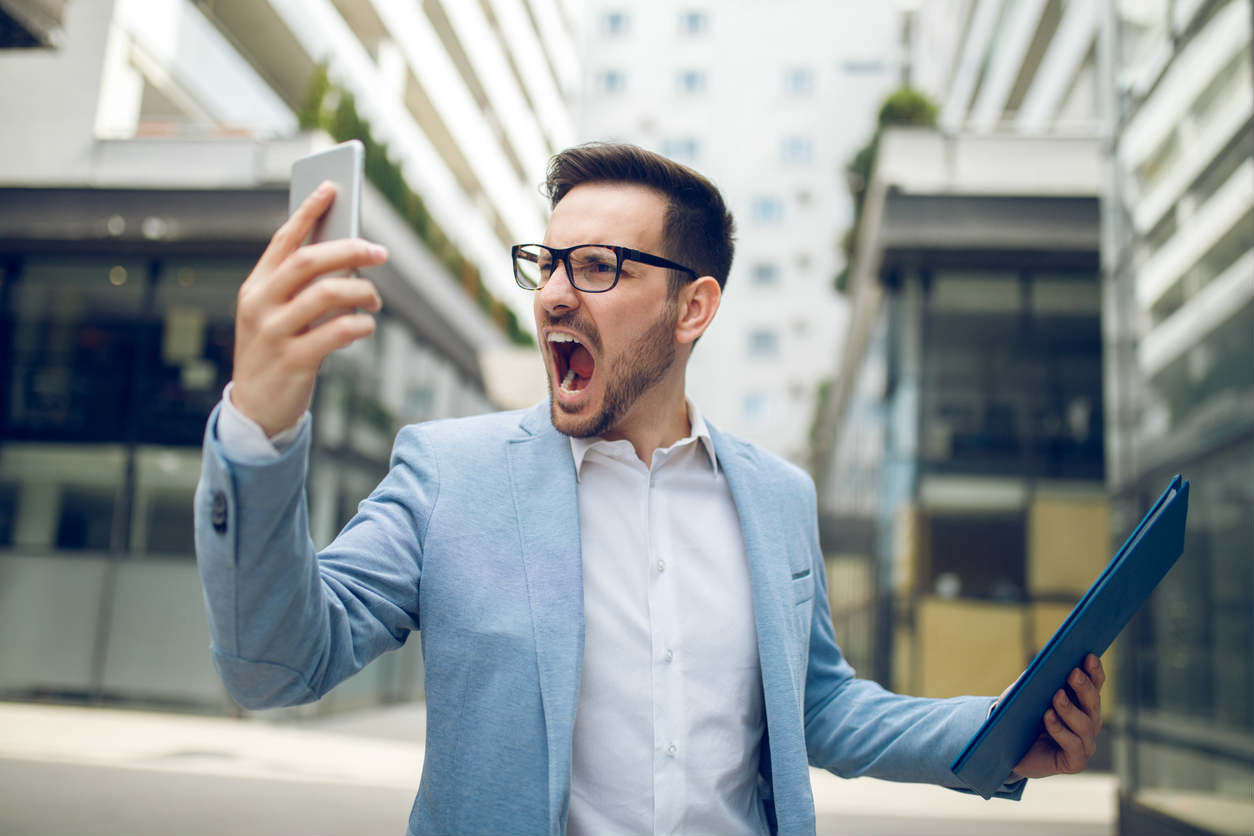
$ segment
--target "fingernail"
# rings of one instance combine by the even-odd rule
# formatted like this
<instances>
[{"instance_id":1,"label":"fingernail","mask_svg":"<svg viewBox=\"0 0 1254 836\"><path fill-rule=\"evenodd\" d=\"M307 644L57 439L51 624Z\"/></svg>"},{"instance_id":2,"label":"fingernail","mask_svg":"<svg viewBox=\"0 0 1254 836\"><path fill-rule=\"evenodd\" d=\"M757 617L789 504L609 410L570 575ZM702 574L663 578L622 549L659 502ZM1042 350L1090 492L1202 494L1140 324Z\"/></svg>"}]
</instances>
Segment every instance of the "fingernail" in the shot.
<instances>
[{"instance_id":1,"label":"fingernail","mask_svg":"<svg viewBox=\"0 0 1254 836\"><path fill-rule=\"evenodd\" d=\"M329 180L325 180L316 188L316 196L324 196L334 190L334 183Z\"/></svg>"},{"instance_id":2,"label":"fingernail","mask_svg":"<svg viewBox=\"0 0 1254 836\"><path fill-rule=\"evenodd\" d=\"M388 253L386 248L377 244L372 244L370 247L370 253L373 258L379 261L383 261L387 259Z\"/></svg>"}]
</instances>

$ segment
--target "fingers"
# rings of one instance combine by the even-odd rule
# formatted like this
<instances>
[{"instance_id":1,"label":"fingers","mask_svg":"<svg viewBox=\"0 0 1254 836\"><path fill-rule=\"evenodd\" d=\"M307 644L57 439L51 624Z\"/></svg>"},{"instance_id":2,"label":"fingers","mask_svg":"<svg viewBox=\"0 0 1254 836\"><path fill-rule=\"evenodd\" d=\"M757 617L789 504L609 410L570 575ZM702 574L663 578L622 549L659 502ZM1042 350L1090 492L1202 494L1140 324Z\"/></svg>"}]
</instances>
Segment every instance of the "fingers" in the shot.
<instances>
[{"instance_id":1,"label":"fingers","mask_svg":"<svg viewBox=\"0 0 1254 836\"><path fill-rule=\"evenodd\" d=\"M1094 727L1094 733L1100 729L1101 723L1101 708L1100 689L1094 680L1079 669L1073 669L1067 681L1082 711L1087 715Z\"/></svg>"},{"instance_id":2,"label":"fingers","mask_svg":"<svg viewBox=\"0 0 1254 836\"><path fill-rule=\"evenodd\" d=\"M1087 763L1088 754L1080 737L1064 723L1055 709L1051 708L1045 712L1044 721L1046 731L1059 750L1054 756L1055 768L1054 772L1073 773L1081 771Z\"/></svg>"},{"instance_id":3,"label":"fingers","mask_svg":"<svg viewBox=\"0 0 1254 836\"><path fill-rule=\"evenodd\" d=\"M267 325L272 337L290 336L302 333L320 318L329 313L346 309L361 308L375 313L381 308L381 300L372 282L359 278L325 278L304 288L288 303L276 309L271 320Z\"/></svg>"},{"instance_id":4,"label":"fingers","mask_svg":"<svg viewBox=\"0 0 1254 836\"><path fill-rule=\"evenodd\" d=\"M300 246L309 236L317 220L329 207L335 195L335 187L331 181L324 181L304 201L279 228L272 237L257 265L267 272L275 267Z\"/></svg>"},{"instance_id":5,"label":"fingers","mask_svg":"<svg viewBox=\"0 0 1254 836\"><path fill-rule=\"evenodd\" d=\"M374 332L376 325L375 320L371 315L363 313L353 313L337 316L322 323L292 341L289 349L294 362L303 365L313 365L318 363L330 353Z\"/></svg>"},{"instance_id":6,"label":"fingers","mask_svg":"<svg viewBox=\"0 0 1254 836\"><path fill-rule=\"evenodd\" d=\"M266 281L266 287L259 291L266 301L273 304L288 300L320 276L337 273L350 273L361 267L373 266L383 263L387 257L386 249L381 246L361 239L347 239L319 243L301 247L287 256Z\"/></svg>"},{"instance_id":7,"label":"fingers","mask_svg":"<svg viewBox=\"0 0 1254 836\"><path fill-rule=\"evenodd\" d=\"M1084 664L1085 668L1096 687L1099 691L1103 687L1106 680L1106 673L1099 657L1090 652L1086 657Z\"/></svg>"},{"instance_id":8,"label":"fingers","mask_svg":"<svg viewBox=\"0 0 1254 836\"><path fill-rule=\"evenodd\" d=\"M1059 689L1054 696L1051 709L1046 711L1046 729L1067 755L1067 761L1082 768L1084 764L1096 751L1096 726L1094 720L1068 697L1065 689ZM1049 719L1051 714L1055 718L1055 727L1051 728Z\"/></svg>"}]
</instances>

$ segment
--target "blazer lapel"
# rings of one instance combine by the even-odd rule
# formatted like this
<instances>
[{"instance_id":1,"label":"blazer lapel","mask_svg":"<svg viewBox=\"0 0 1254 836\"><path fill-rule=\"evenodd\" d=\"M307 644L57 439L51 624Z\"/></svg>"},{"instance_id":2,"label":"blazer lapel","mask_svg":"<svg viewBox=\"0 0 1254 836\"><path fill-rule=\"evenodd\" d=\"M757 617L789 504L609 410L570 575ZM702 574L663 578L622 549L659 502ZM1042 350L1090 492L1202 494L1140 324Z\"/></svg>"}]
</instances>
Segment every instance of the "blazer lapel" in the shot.
<instances>
[{"instance_id":1,"label":"blazer lapel","mask_svg":"<svg viewBox=\"0 0 1254 836\"><path fill-rule=\"evenodd\" d=\"M548 786L551 832L560 832L569 798L571 740L580 681L584 640L583 592L576 480L569 439L552 428L546 401L527 413L520 425L526 434L507 444L509 470L518 522L525 573L534 630L548 749Z\"/></svg>"},{"instance_id":2,"label":"blazer lapel","mask_svg":"<svg viewBox=\"0 0 1254 836\"><path fill-rule=\"evenodd\" d=\"M740 520L749 571L768 734L770 764L788 763L794 751L804 751L804 740L800 749L789 749L796 745L793 721L800 701L785 625L791 614L791 575L786 557L779 553L779 544L787 541L779 527L780 516L772 504L773 493L768 476L742 444L709 426L719 463L727 480Z\"/></svg>"}]
</instances>

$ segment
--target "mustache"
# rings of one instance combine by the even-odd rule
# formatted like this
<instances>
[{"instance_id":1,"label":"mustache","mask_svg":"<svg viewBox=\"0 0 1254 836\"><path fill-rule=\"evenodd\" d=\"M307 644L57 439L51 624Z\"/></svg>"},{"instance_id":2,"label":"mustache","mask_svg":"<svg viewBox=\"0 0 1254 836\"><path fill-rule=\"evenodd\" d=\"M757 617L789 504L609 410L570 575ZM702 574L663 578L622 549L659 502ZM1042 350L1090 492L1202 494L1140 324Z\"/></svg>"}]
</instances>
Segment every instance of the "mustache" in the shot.
<instances>
[{"instance_id":1,"label":"mustache","mask_svg":"<svg viewBox=\"0 0 1254 836\"><path fill-rule=\"evenodd\" d=\"M578 333L586 338L586 344L600 353L602 347L598 329L592 321L583 315L581 311L576 310L556 316L546 313L540 323L540 328L559 326L567 328Z\"/></svg>"}]
</instances>

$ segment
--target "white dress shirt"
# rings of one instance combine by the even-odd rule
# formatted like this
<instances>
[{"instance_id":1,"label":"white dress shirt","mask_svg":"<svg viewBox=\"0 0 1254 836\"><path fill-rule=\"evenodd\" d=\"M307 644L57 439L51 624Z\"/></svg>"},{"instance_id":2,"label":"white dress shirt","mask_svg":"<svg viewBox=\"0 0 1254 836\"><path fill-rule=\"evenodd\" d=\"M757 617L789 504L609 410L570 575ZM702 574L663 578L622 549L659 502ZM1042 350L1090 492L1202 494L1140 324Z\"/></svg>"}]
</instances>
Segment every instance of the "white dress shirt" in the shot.
<instances>
[{"instance_id":1,"label":"white dress shirt","mask_svg":"<svg viewBox=\"0 0 1254 836\"><path fill-rule=\"evenodd\" d=\"M726 481L718 467L708 428L690 401L691 435L655 453L646 467L627 440L570 439L577 473L586 631L582 676L573 736L571 796L567 831L571 834L716 833L766 833L767 825L757 786L760 748L765 726L761 678L747 562L738 516ZM297 436L301 423L272 437L233 406L228 383L216 432L230 458L258 464L277 457Z\"/></svg>"},{"instance_id":2,"label":"white dress shirt","mask_svg":"<svg viewBox=\"0 0 1254 836\"><path fill-rule=\"evenodd\" d=\"M573 737L569 834L670 833L765 833L767 826L756 784L765 716L748 569L738 515L703 419L689 401L692 434L668 448L654 451L651 467L643 464L627 440L571 439L577 474L586 629L582 677Z\"/></svg>"}]
</instances>

